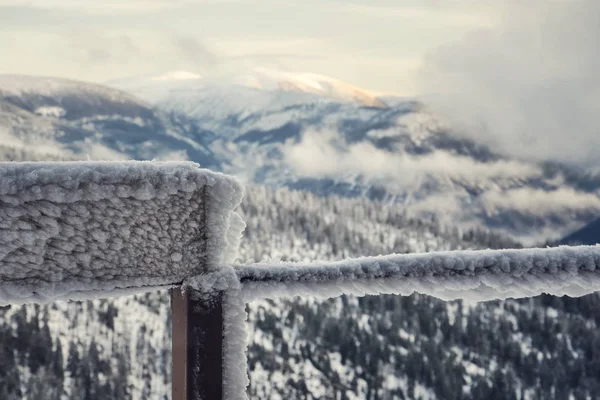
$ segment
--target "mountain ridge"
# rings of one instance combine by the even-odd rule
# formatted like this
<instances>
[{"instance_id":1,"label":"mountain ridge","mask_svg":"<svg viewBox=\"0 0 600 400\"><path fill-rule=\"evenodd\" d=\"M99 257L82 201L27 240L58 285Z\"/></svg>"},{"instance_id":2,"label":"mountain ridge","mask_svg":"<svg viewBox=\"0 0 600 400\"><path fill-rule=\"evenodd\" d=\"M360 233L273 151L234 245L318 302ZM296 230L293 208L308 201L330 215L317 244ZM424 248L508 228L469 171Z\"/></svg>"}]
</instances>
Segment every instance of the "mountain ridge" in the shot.
<instances>
[{"instance_id":1,"label":"mountain ridge","mask_svg":"<svg viewBox=\"0 0 600 400\"><path fill-rule=\"evenodd\" d=\"M275 91L292 92L315 95L327 98L334 101L355 103L363 106L381 108L387 108L386 104L373 92L328 76L311 73L294 72L258 67L244 73L223 74L212 76L207 76L185 71L169 71L162 74L126 78L108 81L106 85L125 89L136 94L147 95L144 88L150 85L159 83L163 92L177 91L185 86L188 90L192 87L201 88L212 87L235 86L239 88L256 89L267 91Z\"/></svg>"},{"instance_id":2,"label":"mountain ridge","mask_svg":"<svg viewBox=\"0 0 600 400\"><path fill-rule=\"evenodd\" d=\"M165 97L140 99L117 90L77 82L53 97L46 90L9 92L0 88L0 136L4 142L21 148L36 145L67 157L84 153L95 159L185 159L198 162L205 167L237 175L246 182L308 190L321 195L363 196L395 203L417 216L437 215L448 223L467 227L482 226L530 243L557 239L597 217L600 210L600 174L552 161L536 162L511 157L453 131L427 109L426 105L413 99L398 99L386 108L366 107L350 102L341 103L316 94L241 87L236 85L189 87L184 84ZM23 76L11 86L31 87ZM205 78L190 77L177 82L199 81ZM156 85L160 87L163 81L152 81L149 91Z\"/></svg>"},{"instance_id":3,"label":"mountain ridge","mask_svg":"<svg viewBox=\"0 0 600 400\"><path fill-rule=\"evenodd\" d=\"M461 301L445 302L417 294L410 296L347 296L321 301L309 298L256 301L247 305L249 332L248 345L249 399L369 399L453 400L582 399L593 398L600 388L598 354L600 314L597 294L578 298L543 296L530 299L495 301L473 305ZM130 399L167 400L171 389L171 323L168 291L113 299L0 308L0 394L3 399L86 400ZM392 204L361 198L320 197L307 192L250 185L240 210L248 226L240 247L240 262L259 262L329 260L381 254L446 250L520 247L515 241L483 230L463 231L441 227L437 219L414 219ZM22 158L44 158L30 149ZM0 160L12 155L0 152Z\"/></svg>"},{"instance_id":4,"label":"mountain ridge","mask_svg":"<svg viewBox=\"0 0 600 400\"><path fill-rule=\"evenodd\" d=\"M310 298L251 302L247 307L250 336L248 340L249 399L336 399L487 400L590 399L600 393L598 350L600 346L598 294L577 298L544 296L528 299L487 302L475 305L457 301L448 303L417 294L410 296L345 296L320 302ZM29 399L34 400L167 400L171 389L171 319L168 292L161 292L115 299L0 308L0 397L7 400ZM427 218L415 218L400 204L359 197L319 196L285 187L248 186L240 211L248 226L240 245L240 263L261 262L327 260L382 254L460 249L508 248L521 246L514 239L482 229L466 230L457 223L447 226L440 223L438 212ZM166 118L157 110L155 116L181 140L197 147L205 135L200 122L182 114ZM452 137L422 138L425 142L412 144L418 154L441 147L489 161L502 159L478 148L457 146ZM1 142L0 160L64 159L63 154L41 154L35 141L14 147ZM129 131L93 125L87 131L130 144ZM584 176L565 174L581 181L579 186L593 193L594 184ZM34 116L37 124L57 122L60 115ZM143 154L128 148L112 147L120 155ZM85 158L78 145L72 147L72 158ZM32 113L12 105L10 110L26 116ZM147 140L164 131L144 130ZM12 125L11 129L27 134L27 126ZM63 121L65 127L78 127L81 121ZM545 166L560 176L562 167ZM250 147L262 145L247 138ZM552 180L557 187L563 185L559 179ZM111 143L100 136L100 143Z\"/></svg>"}]
</instances>

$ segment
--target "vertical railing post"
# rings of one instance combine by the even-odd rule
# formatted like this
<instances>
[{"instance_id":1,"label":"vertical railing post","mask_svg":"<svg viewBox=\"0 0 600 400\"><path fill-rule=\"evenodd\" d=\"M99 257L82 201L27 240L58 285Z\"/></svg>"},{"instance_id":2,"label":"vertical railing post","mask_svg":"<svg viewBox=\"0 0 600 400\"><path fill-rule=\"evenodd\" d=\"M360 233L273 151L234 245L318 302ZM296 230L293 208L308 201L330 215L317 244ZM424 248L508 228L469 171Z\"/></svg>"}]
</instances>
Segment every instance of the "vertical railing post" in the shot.
<instances>
[{"instance_id":1,"label":"vertical railing post","mask_svg":"<svg viewBox=\"0 0 600 400\"><path fill-rule=\"evenodd\" d=\"M200 296L191 289L187 289L184 294L179 288L171 289L172 330L172 400L222 400L223 396L223 315L222 292L207 299Z\"/></svg>"}]
</instances>

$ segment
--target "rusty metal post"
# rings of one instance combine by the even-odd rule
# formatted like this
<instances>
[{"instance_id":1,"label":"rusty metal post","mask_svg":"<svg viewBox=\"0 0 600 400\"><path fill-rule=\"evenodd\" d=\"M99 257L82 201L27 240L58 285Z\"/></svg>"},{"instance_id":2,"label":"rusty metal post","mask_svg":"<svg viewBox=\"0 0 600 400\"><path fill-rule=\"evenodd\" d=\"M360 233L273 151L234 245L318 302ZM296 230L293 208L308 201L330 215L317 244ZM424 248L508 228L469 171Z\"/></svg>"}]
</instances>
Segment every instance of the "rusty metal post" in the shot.
<instances>
[{"instance_id":1,"label":"rusty metal post","mask_svg":"<svg viewBox=\"0 0 600 400\"><path fill-rule=\"evenodd\" d=\"M172 332L172 400L222 400L223 396L223 313L222 294L217 295L209 300L201 300L189 289L183 294L179 288L171 289Z\"/></svg>"}]
</instances>

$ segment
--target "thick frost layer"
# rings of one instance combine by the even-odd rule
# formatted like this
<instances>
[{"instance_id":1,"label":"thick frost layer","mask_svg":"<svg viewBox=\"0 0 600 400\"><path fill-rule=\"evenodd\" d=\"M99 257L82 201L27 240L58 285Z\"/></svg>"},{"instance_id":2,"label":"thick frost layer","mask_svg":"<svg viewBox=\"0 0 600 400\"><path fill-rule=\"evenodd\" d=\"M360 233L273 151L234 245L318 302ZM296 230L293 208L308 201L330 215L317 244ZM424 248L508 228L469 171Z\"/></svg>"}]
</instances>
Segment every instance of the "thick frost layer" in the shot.
<instances>
[{"instance_id":1,"label":"thick frost layer","mask_svg":"<svg viewBox=\"0 0 600 400\"><path fill-rule=\"evenodd\" d=\"M303 264L285 263L277 266L253 265L236 267L236 272L241 282L247 300L270 297L286 297L302 295L326 298L349 294L359 295L394 294L409 295L416 292L433 296L444 300L461 299L476 301L510 298L530 297L545 293L555 295L581 296L600 290L600 246L587 246L573 247L564 246L555 248L510 250L458 251L373 257L353 259L336 262Z\"/></svg>"},{"instance_id":2,"label":"thick frost layer","mask_svg":"<svg viewBox=\"0 0 600 400\"><path fill-rule=\"evenodd\" d=\"M247 400L246 389L249 383L247 368L247 320L246 303L241 295L239 290L229 290L224 297L223 346L224 353L223 367L223 387L224 399L229 400Z\"/></svg>"},{"instance_id":3,"label":"thick frost layer","mask_svg":"<svg viewBox=\"0 0 600 400\"><path fill-rule=\"evenodd\" d=\"M113 290L128 292L143 288L176 284L188 277L216 269L219 265L234 261L243 223L233 209L239 205L242 195L241 186L232 178L201 169L194 163L120 162L69 162L65 163L0 163L0 304L82 298L98 295L110 295Z\"/></svg>"},{"instance_id":4,"label":"thick frost layer","mask_svg":"<svg viewBox=\"0 0 600 400\"><path fill-rule=\"evenodd\" d=\"M506 298L529 297L545 293L560 295L581 296L600 289L600 246L564 247L555 248L512 250L462 251L371 257L345 260L337 262L303 264L299 263L267 264L258 264L247 266L224 267L220 270L188 279L185 284L207 296L224 291L224 382L225 398L229 400L247 400L246 389L248 382L246 367L247 361L245 350L246 339L244 303L255 299L304 295L325 298L349 294L359 295L394 294L408 295L417 292L448 300L460 298L472 301L481 301Z\"/></svg>"}]
</instances>

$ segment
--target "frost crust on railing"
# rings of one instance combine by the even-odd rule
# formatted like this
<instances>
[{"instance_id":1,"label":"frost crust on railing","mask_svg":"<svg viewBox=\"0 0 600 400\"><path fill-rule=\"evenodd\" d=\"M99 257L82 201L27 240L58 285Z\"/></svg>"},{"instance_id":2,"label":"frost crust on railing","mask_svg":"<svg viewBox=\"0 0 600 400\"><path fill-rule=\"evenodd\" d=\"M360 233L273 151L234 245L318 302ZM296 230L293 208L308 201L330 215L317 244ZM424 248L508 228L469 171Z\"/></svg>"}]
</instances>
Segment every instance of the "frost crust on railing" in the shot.
<instances>
[{"instance_id":1,"label":"frost crust on railing","mask_svg":"<svg viewBox=\"0 0 600 400\"><path fill-rule=\"evenodd\" d=\"M312 296L323 298L335 297L344 294L364 295L393 294L409 295L416 292L433 296L444 300L461 299L476 301L537 296L543 293L576 297L600 290L600 246L582 246L576 247L562 246L554 248L507 250L455 251L358 258L326 263L284 263L277 265L263 265L259 264L234 267L248 299L273 297Z\"/></svg>"},{"instance_id":2,"label":"frost crust on railing","mask_svg":"<svg viewBox=\"0 0 600 400\"><path fill-rule=\"evenodd\" d=\"M50 162L46 163L0 163L0 304L88 298L98 295L104 297L119 293L127 293L180 283L187 277L217 269L219 265L233 261L243 226L241 219L233 210L241 203L242 190L236 179L202 169L190 162Z\"/></svg>"}]
</instances>

